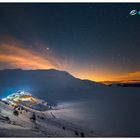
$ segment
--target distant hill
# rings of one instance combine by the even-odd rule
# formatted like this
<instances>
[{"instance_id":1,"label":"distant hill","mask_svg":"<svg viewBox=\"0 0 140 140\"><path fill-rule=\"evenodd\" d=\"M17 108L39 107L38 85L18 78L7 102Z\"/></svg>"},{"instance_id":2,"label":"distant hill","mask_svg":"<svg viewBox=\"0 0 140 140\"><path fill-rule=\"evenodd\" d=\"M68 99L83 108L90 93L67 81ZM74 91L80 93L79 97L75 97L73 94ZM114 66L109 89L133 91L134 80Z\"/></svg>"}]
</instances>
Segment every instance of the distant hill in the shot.
<instances>
[{"instance_id":1,"label":"distant hill","mask_svg":"<svg viewBox=\"0 0 140 140\"><path fill-rule=\"evenodd\" d=\"M117 84L118 86L125 87L140 87L140 83L120 83L122 84Z\"/></svg>"},{"instance_id":2,"label":"distant hill","mask_svg":"<svg viewBox=\"0 0 140 140\"><path fill-rule=\"evenodd\" d=\"M103 81L99 83L105 83L103 84L111 86L116 85L120 86L124 87L122 86L127 87L140 87L140 80L129 80L125 81L121 80L123 81Z\"/></svg>"}]
</instances>

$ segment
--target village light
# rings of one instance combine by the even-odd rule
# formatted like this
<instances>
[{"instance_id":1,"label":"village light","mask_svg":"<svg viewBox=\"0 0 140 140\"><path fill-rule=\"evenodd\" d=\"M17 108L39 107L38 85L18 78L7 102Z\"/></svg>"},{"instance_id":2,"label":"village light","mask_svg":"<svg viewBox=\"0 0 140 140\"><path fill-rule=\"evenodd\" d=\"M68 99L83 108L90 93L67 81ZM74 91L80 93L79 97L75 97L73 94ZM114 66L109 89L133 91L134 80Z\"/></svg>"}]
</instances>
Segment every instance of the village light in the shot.
<instances>
[{"instance_id":1,"label":"village light","mask_svg":"<svg viewBox=\"0 0 140 140\"><path fill-rule=\"evenodd\" d=\"M10 104L18 105L24 103L31 104L29 105L38 104L42 104L46 106L47 106L47 102L45 101L32 96L33 95L27 92L23 91L21 91L20 90L10 95L5 98L3 98L3 101L5 101Z\"/></svg>"},{"instance_id":2,"label":"village light","mask_svg":"<svg viewBox=\"0 0 140 140\"><path fill-rule=\"evenodd\" d=\"M6 98L2 98L2 101L6 101L7 99Z\"/></svg>"}]
</instances>

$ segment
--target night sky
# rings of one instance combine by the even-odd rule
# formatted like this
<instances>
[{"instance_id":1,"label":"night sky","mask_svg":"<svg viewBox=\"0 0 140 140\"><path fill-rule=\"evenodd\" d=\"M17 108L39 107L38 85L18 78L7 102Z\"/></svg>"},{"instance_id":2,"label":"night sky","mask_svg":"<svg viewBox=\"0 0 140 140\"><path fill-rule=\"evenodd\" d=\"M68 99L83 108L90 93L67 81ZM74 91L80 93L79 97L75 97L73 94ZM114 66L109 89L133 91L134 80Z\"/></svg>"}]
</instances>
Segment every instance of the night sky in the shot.
<instances>
[{"instance_id":1,"label":"night sky","mask_svg":"<svg viewBox=\"0 0 140 140\"><path fill-rule=\"evenodd\" d=\"M132 9L140 10L140 4L108 4L82 3L77 4L75 3L71 4L65 3L53 4L49 3L41 4L1 4L0 5L0 69L14 68L29 69L50 69L52 68L67 71L76 77L83 79L88 79L96 81L135 81L140 80L140 15L131 16L129 13Z\"/></svg>"}]
</instances>

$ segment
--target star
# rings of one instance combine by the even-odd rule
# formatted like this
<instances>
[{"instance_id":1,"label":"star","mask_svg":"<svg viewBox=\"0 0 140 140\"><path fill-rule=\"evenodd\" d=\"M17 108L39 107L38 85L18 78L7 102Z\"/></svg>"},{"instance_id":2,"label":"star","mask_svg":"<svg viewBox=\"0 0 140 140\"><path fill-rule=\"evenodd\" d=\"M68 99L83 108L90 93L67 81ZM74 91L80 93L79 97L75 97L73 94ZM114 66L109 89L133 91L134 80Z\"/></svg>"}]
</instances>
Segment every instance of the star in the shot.
<instances>
[{"instance_id":1,"label":"star","mask_svg":"<svg viewBox=\"0 0 140 140\"><path fill-rule=\"evenodd\" d=\"M46 50L50 51L49 50L51 49L47 47Z\"/></svg>"}]
</instances>

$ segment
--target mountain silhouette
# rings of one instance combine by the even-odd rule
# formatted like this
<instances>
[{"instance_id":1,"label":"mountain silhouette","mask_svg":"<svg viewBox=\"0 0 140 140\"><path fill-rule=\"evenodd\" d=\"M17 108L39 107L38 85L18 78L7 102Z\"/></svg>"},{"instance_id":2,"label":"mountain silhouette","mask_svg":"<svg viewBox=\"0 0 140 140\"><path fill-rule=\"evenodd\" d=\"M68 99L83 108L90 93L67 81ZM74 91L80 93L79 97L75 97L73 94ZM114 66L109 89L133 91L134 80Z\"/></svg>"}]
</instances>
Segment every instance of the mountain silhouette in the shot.
<instances>
[{"instance_id":1,"label":"mountain silhouette","mask_svg":"<svg viewBox=\"0 0 140 140\"><path fill-rule=\"evenodd\" d=\"M53 69L45 70L30 70L12 69L8 69L4 70L0 70L0 94L2 97L12 93L18 90L23 90L31 92L31 93L40 98L46 99L48 100L57 99L55 100L71 99L84 98L88 92L94 91L96 87L105 86L102 84L98 83L87 80L83 80L76 78L67 72L65 71L61 71Z\"/></svg>"}]
</instances>

